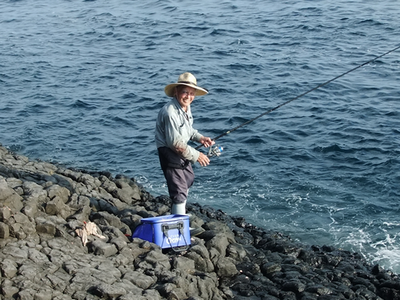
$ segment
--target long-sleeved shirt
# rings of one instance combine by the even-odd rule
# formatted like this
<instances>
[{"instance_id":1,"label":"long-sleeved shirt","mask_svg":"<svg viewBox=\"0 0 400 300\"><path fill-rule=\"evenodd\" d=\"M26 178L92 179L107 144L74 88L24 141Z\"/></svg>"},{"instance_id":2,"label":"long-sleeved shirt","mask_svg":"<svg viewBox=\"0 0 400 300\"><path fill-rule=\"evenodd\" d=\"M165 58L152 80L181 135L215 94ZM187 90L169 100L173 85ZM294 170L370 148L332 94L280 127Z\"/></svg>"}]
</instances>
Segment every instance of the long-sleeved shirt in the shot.
<instances>
[{"instance_id":1,"label":"long-sleeved shirt","mask_svg":"<svg viewBox=\"0 0 400 300\"><path fill-rule=\"evenodd\" d=\"M185 159L189 160L190 162L195 163L201 153L187 144L191 140L199 142L202 135L197 130L192 127L193 123L193 118L191 112L190 105L185 113L176 98L173 98L170 102L165 105L159 112L156 125L155 137L157 148L163 147L167 147L179 154Z\"/></svg>"}]
</instances>

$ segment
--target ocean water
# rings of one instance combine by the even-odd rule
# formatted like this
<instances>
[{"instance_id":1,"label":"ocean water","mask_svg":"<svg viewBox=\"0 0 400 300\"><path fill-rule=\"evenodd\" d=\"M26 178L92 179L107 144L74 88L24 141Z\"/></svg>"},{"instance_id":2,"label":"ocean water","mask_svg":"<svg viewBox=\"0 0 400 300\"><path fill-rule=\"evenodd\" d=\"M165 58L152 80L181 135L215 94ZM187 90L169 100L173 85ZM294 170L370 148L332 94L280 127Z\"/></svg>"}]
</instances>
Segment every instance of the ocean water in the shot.
<instances>
[{"instance_id":1,"label":"ocean water","mask_svg":"<svg viewBox=\"0 0 400 300\"><path fill-rule=\"evenodd\" d=\"M396 1L326 0L309 1L245 0L217 1L205 0L200 2L163 0L135 1L112 0L78 1L10 0L0 2L0 109L1 143L10 149L31 158L60 163L69 167L105 171L134 177L154 195L168 194L154 144L154 126L158 111L168 100L163 91L166 84L175 82L180 73L190 70L198 79L198 84L210 90L209 95L196 98L192 105L196 128L205 135L215 137L333 78L398 46L400 33L398 22L400 7ZM289 103L216 141L225 151L205 168L195 165L196 181L190 192L189 201L210 206L236 216L244 216L248 222L267 229L278 230L305 244L331 245L360 253L371 262L400 273L400 113L400 51L397 50Z\"/></svg>"}]
</instances>

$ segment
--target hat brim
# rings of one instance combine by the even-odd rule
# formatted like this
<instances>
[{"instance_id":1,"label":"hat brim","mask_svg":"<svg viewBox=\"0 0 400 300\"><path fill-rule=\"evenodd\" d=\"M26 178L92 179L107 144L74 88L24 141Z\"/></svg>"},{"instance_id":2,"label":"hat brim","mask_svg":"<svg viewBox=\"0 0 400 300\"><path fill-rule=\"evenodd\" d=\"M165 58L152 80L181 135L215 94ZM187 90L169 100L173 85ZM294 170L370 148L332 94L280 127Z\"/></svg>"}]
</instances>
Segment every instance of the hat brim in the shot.
<instances>
[{"instance_id":1,"label":"hat brim","mask_svg":"<svg viewBox=\"0 0 400 300\"><path fill-rule=\"evenodd\" d=\"M166 86L164 90L166 95L170 97L173 97L174 95L174 88L181 85L190 87L196 89L196 93L195 96L202 96L208 94L208 92L206 89L199 87L195 85L183 83L174 83Z\"/></svg>"}]
</instances>

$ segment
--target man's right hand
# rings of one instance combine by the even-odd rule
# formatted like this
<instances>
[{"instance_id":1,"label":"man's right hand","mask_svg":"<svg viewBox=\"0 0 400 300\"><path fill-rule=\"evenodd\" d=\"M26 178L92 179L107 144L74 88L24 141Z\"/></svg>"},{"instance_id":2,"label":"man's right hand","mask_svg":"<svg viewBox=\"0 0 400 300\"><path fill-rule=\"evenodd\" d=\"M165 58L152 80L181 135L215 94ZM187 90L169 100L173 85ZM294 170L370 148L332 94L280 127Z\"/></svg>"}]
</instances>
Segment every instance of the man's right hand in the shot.
<instances>
[{"instance_id":1,"label":"man's right hand","mask_svg":"<svg viewBox=\"0 0 400 300\"><path fill-rule=\"evenodd\" d=\"M210 161L209 157L203 153L201 151L198 159L199 160L197 160L201 166L204 166L202 167L209 165Z\"/></svg>"}]
</instances>

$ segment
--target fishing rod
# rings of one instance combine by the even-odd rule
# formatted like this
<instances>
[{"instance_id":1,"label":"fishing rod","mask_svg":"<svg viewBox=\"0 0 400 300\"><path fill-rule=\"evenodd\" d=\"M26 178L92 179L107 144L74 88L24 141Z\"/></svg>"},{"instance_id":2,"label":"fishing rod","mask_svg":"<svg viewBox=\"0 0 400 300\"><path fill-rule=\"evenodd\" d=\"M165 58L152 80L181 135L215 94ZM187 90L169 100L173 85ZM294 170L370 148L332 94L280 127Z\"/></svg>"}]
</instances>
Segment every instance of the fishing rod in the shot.
<instances>
[{"instance_id":1,"label":"fishing rod","mask_svg":"<svg viewBox=\"0 0 400 300\"><path fill-rule=\"evenodd\" d=\"M253 118L225 132L219 135L212 140L215 141L226 135L227 135L248 124L260 118L265 115L270 113L289 103L298 99L338 79L354 71L387 55L392 52L397 51L400 47L400 45L376 57L357 66L329 80L325 82L320 84L313 88L285 102L284 102L277 106L264 112ZM223 148L219 146L215 146L213 149L211 146L209 151L208 156L218 156L222 153ZM195 148L198 149L204 145L200 145Z\"/></svg>"}]
</instances>

